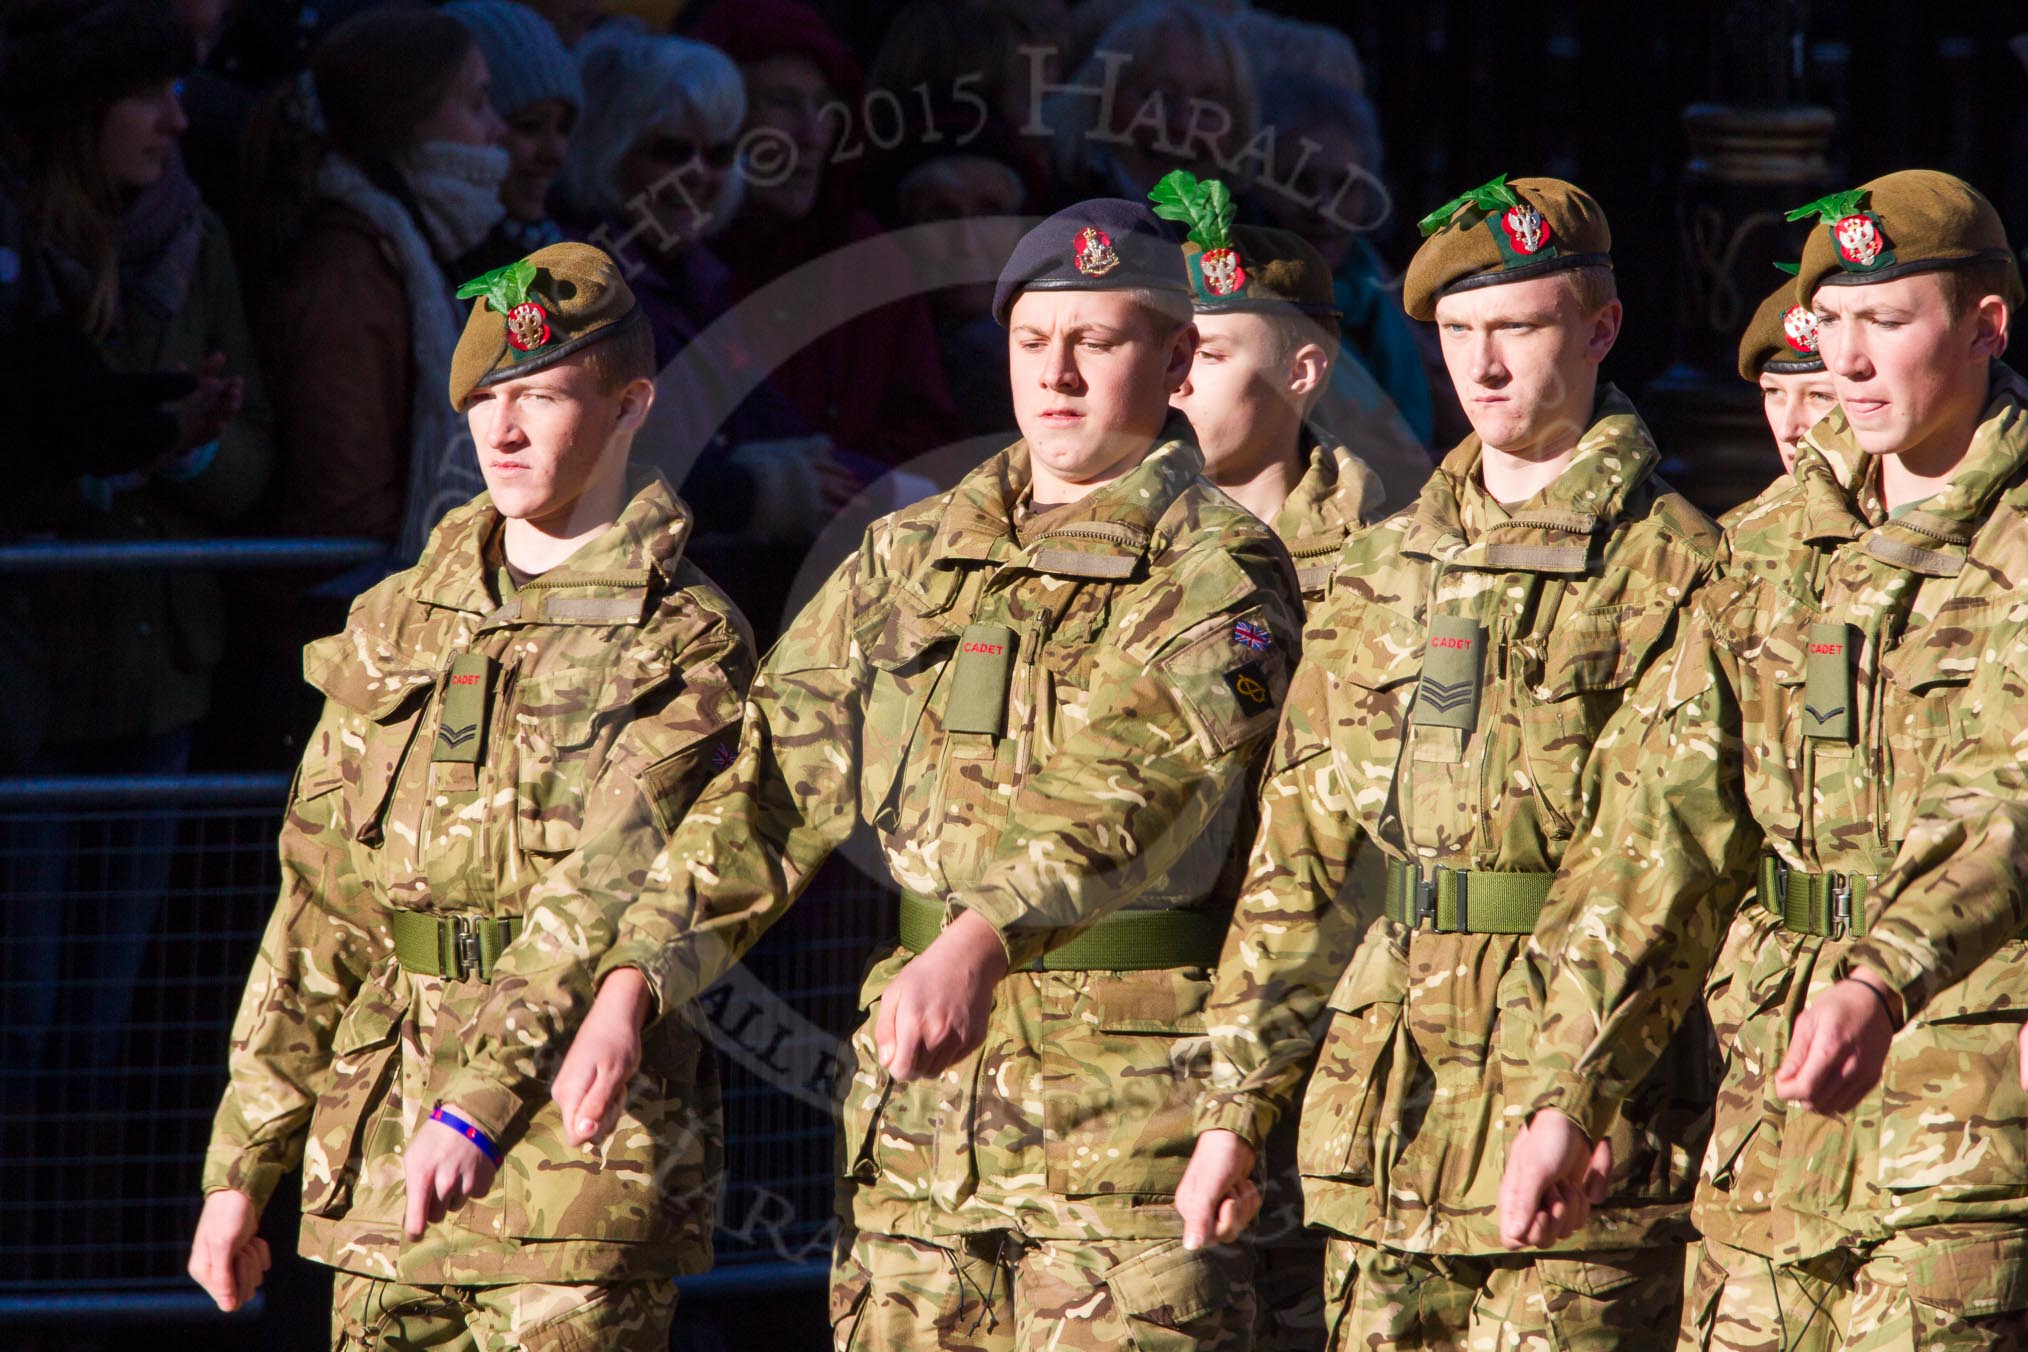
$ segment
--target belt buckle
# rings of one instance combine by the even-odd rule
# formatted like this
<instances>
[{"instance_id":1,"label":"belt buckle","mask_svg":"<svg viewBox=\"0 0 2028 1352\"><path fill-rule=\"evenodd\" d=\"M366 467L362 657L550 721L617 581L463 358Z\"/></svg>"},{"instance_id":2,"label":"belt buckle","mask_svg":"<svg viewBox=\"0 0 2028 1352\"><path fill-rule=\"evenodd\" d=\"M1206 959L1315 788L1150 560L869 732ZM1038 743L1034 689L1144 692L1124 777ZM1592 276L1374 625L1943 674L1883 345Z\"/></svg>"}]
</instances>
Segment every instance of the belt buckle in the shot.
<instances>
[{"instance_id":1,"label":"belt buckle","mask_svg":"<svg viewBox=\"0 0 2028 1352\"><path fill-rule=\"evenodd\" d=\"M473 924L464 916L450 917L451 933L451 952L454 980L465 980L479 972L482 964L479 937Z\"/></svg>"},{"instance_id":2,"label":"belt buckle","mask_svg":"<svg viewBox=\"0 0 2028 1352\"><path fill-rule=\"evenodd\" d=\"M1786 909L1789 881L1792 869L1781 855L1771 852L1768 856L1772 864L1776 894L1772 899L1772 908L1778 915L1784 913Z\"/></svg>"},{"instance_id":3,"label":"belt buckle","mask_svg":"<svg viewBox=\"0 0 2028 1352\"><path fill-rule=\"evenodd\" d=\"M1834 871L1826 874L1830 907L1830 933L1828 937L1834 940L1842 939L1850 930L1852 922L1852 896L1851 879L1849 874Z\"/></svg>"},{"instance_id":4,"label":"belt buckle","mask_svg":"<svg viewBox=\"0 0 2028 1352\"><path fill-rule=\"evenodd\" d=\"M1426 919L1432 933L1438 932L1437 911L1437 882L1434 874L1442 872L1441 867L1433 868L1433 876L1425 881L1418 873L1414 883L1415 912L1411 928L1420 929Z\"/></svg>"}]
</instances>

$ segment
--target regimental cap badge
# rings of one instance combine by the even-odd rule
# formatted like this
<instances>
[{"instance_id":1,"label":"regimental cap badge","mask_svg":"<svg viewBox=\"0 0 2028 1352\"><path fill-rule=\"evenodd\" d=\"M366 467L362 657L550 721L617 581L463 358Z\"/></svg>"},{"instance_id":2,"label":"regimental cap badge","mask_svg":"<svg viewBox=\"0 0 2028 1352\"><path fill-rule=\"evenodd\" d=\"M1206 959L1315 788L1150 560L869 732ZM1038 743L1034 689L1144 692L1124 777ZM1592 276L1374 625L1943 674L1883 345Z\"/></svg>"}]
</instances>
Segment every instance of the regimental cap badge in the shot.
<instances>
[{"instance_id":1,"label":"regimental cap badge","mask_svg":"<svg viewBox=\"0 0 2028 1352\"><path fill-rule=\"evenodd\" d=\"M548 309L529 293L538 273L537 265L524 258L470 280L457 289L456 296L461 299L483 297L490 311L504 317L507 343L518 353L532 352L546 345L552 338Z\"/></svg>"},{"instance_id":2,"label":"regimental cap badge","mask_svg":"<svg viewBox=\"0 0 2028 1352\"><path fill-rule=\"evenodd\" d=\"M1848 272L1872 272L1895 262L1893 250L1877 216L1867 209L1870 191L1862 188L1828 195L1786 213L1786 220L1796 221L1814 217L1830 231L1841 267Z\"/></svg>"},{"instance_id":3,"label":"regimental cap badge","mask_svg":"<svg viewBox=\"0 0 2028 1352\"><path fill-rule=\"evenodd\" d=\"M1448 229L1466 230L1483 222L1496 240L1505 268L1558 256L1550 221L1536 204L1521 196L1503 174L1458 196L1424 216L1418 224L1419 232L1426 238Z\"/></svg>"},{"instance_id":4,"label":"regimental cap badge","mask_svg":"<svg viewBox=\"0 0 2028 1352\"><path fill-rule=\"evenodd\" d=\"M1077 232L1073 245L1073 263L1079 273L1092 277L1103 277L1119 266L1120 259L1107 232L1095 226L1088 226Z\"/></svg>"},{"instance_id":5,"label":"regimental cap badge","mask_svg":"<svg viewBox=\"0 0 2028 1352\"><path fill-rule=\"evenodd\" d=\"M1248 278L1243 259L1230 234L1237 210L1228 186L1215 179L1199 180L1187 170L1175 170L1166 175L1148 194L1156 216L1181 223L1189 227L1184 251L1193 287L1204 300L1230 297L1246 287Z\"/></svg>"},{"instance_id":6,"label":"regimental cap badge","mask_svg":"<svg viewBox=\"0 0 2028 1352\"><path fill-rule=\"evenodd\" d=\"M1531 256L1537 254L1550 239L1551 231L1547 220L1535 207L1524 202L1506 209L1499 217L1501 227L1513 249L1518 253Z\"/></svg>"},{"instance_id":7,"label":"regimental cap badge","mask_svg":"<svg viewBox=\"0 0 2028 1352\"><path fill-rule=\"evenodd\" d=\"M1782 324L1785 338L1789 346L1799 354L1810 357L1818 356L1818 322L1815 313L1802 305L1793 305L1783 314Z\"/></svg>"}]
</instances>

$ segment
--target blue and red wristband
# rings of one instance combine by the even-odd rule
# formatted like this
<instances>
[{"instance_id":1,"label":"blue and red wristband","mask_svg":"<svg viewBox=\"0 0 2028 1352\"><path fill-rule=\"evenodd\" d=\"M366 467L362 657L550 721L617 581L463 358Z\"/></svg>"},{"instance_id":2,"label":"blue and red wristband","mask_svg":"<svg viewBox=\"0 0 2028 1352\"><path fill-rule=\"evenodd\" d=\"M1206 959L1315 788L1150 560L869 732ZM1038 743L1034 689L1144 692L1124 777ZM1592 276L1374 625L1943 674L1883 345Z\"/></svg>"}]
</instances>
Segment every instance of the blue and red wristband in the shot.
<instances>
[{"instance_id":1,"label":"blue and red wristband","mask_svg":"<svg viewBox=\"0 0 2028 1352\"><path fill-rule=\"evenodd\" d=\"M476 1146L496 1168L502 1163L503 1153L485 1132L439 1104L433 1110L430 1120L448 1126Z\"/></svg>"}]
</instances>

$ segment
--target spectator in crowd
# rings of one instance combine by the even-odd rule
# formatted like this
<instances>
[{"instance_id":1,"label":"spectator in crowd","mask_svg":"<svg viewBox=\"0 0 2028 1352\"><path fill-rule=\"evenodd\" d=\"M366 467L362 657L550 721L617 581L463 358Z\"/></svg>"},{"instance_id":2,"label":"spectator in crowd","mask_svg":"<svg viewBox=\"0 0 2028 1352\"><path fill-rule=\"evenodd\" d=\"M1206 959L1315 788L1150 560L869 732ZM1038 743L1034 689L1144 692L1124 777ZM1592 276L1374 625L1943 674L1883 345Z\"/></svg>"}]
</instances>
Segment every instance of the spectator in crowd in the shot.
<instances>
[{"instance_id":1,"label":"spectator in crowd","mask_svg":"<svg viewBox=\"0 0 2028 1352\"><path fill-rule=\"evenodd\" d=\"M909 116L918 117L925 101L935 108L976 99L955 133L962 138L988 115L1016 132L1027 126L1040 110L1039 86L1060 83L1061 54L1069 38L1062 5L1010 0L909 0L889 21L866 77L869 89L890 91ZM1046 138L1016 143L1039 171L1045 168ZM1004 352L995 352L996 363L1004 365Z\"/></svg>"},{"instance_id":2,"label":"spectator in crowd","mask_svg":"<svg viewBox=\"0 0 2028 1352\"><path fill-rule=\"evenodd\" d=\"M242 242L259 261L264 346L277 398L283 457L280 526L288 532L366 534L389 541L395 567L414 560L436 519L483 487L468 433L441 396L463 310L445 267L477 246L505 216L499 193L509 169L503 125L490 99L490 69L472 33L455 18L428 7L393 5L365 11L332 30L301 77L269 99L252 128L252 159L259 167Z\"/></svg>"},{"instance_id":3,"label":"spectator in crowd","mask_svg":"<svg viewBox=\"0 0 2028 1352\"><path fill-rule=\"evenodd\" d=\"M953 106L929 123L911 118L907 137L878 166L891 184L892 218L899 227L936 226L935 230L911 237L910 252L925 278L970 278L957 284L939 286L929 294L943 368L966 435L991 439L996 448L1017 437L1006 358L1007 333L991 312L997 274L1046 192L1039 170L1012 129L996 115Z\"/></svg>"},{"instance_id":4,"label":"spectator in crowd","mask_svg":"<svg viewBox=\"0 0 2028 1352\"><path fill-rule=\"evenodd\" d=\"M815 11L795 0L721 0L702 15L692 36L718 47L740 65L747 101L744 205L713 245L731 269L733 299L741 302L788 272L818 263L798 276L796 314L779 305L753 322L791 331L814 316L820 330L779 364L775 381L817 431L846 449L896 465L955 439L960 430L945 385L928 304L919 293L871 306L869 301L908 276L906 259L859 204L858 168L865 156L860 73L855 60Z\"/></svg>"},{"instance_id":5,"label":"spectator in crowd","mask_svg":"<svg viewBox=\"0 0 2028 1352\"><path fill-rule=\"evenodd\" d=\"M1050 129L1059 195L1067 201L1106 195L1139 201L1166 173L1181 167L1201 177L1221 177L1253 139L1260 118L1253 72L1232 20L1212 8L1186 0L1143 0L1107 26L1093 51L1044 105L1043 120ZM1109 122L1099 122L1108 105L1100 94L1075 92L1077 88L1112 88Z\"/></svg>"},{"instance_id":6,"label":"spectator in crowd","mask_svg":"<svg viewBox=\"0 0 2028 1352\"><path fill-rule=\"evenodd\" d=\"M739 71L723 53L704 44L616 23L602 28L580 47L588 106L563 183L567 211L585 238L615 256L651 325L660 377L656 434L641 445L641 457L679 483L705 534L739 546L803 544L858 487L859 480L769 380L731 315L731 274L703 240L737 211L739 181L733 172L734 142L746 113ZM713 575L739 578L740 568L722 568ZM692 346L708 328L710 342ZM700 559L716 547L707 538Z\"/></svg>"},{"instance_id":7,"label":"spectator in crowd","mask_svg":"<svg viewBox=\"0 0 2028 1352\"><path fill-rule=\"evenodd\" d=\"M607 19L607 7L599 0L518 0L547 20L565 47L574 50L587 35Z\"/></svg>"},{"instance_id":8,"label":"spectator in crowd","mask_svg":"<svg viewBox=\"0 0 2028 1352\"><path fill-rule=\"evenodd\" d=\"M16 532L64 540L153 540L200 537L228 526L257 500L271 467L268 412L226 234L181 166L179 82L197 60L193 35L162 0L118 0L93 6L30 0L7 13L0 104L7 145L0 185L20 226L6 324L10 333L71 333L87 360L61 384L86 424L134 439L94 454L117 459L73 463L19 484L7 507ZM77 569L19 583L50 693L31 774L175 774L189 765L192 728L206 713L225 623L216 577L202 572L109 573ZM12 1071L36 1065L52 1020L81 1031L64 1060L114 1069L132 988L165 886L177 823L173 813L115 826L86 871L74 825L17 825L8 849L4 990L5 1065ZM62 456L75 443L60 437L23 457ZM60 975L79 1002L76 1011L58 1011ZM148 409L145 387L186 391ZM131 410L116 428L106 420L105 403Z\"/></svg>"},{"instance_id":9,"label":"spectator in crowd","mask_svg":"<svg viewBox=\"0 0 2028 1352\"><path fill-rule=\"evenodd\" d=\"M567 162L571 137L584 103L577 65L546 19L527 6L507 0L452 0L443 10L470 29L489 67L491 101L505 128L503 143L509 155L509 169L499 191L505 216L481 244L450 267L454 280L473 277L510 263L566 237L551 212L551 192Z\"/></svg>"},{"instance_id":10,"label":"spectator in crowd","mask_svg":"<svg viewBox=\"0 0 2028 1352\"><path fill-rule=\"evenodd\" d=\"M1436 401L1429 373L1435 349L1426 354L1401 306L1399 281L1370 242L1370 236L1394 223L1394 208L1383 182L1382 144L1376 116L1368 99L1343 84L1295 71L1277 71L1264 83L1263 122L1272 132L1274 165L1253 184L1251 206L1270 223L1297 233L1321 253L1332 268L1345 341L1352 354L1389 395L1420 442L1434 445Z\"/></svg>"},{"instance_id":11,"label":"spectator in crowd","mask_svg":"<svg viewBox=\"0 0 2028 1352\"><path fill-rule=\"evenodd\" d=\"M1365 68L1351 39L1342 31L1328 25L1291 19L1262 10L1241 9L1232 16L1236 32L1247 53L1264 101L1268 99L1280 78L1297 75L1318 79L1352 95L1364 97L1366 90Z\"/></svg>"}]
</instances>

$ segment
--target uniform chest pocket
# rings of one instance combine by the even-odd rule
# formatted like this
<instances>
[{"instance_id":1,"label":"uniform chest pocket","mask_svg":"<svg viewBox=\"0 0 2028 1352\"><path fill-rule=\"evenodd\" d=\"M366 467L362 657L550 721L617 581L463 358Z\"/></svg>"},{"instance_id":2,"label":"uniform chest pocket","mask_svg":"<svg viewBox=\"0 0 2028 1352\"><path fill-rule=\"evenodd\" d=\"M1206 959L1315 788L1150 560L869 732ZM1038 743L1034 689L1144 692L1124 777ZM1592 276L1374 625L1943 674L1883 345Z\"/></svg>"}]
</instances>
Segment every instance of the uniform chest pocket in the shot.
<instances>
[{"instance_id":1,"label":"uniform chest pocket","mask_svg":"<svg viewBox=\"0 0 2028 1352\"><path fill-rule=\"evenodd\" d=\"M860 800L873 826L889 834L921 821L933 777L925 775L915 782L904 780L905 767L930 765L941 749L941 730L926 713L948 667L957 636L937 620L918 612L902 597L878 609L874 617L854 637L870 671L860 735Z\"/></svg>"},{"instance_id":2,"label":"uniform chest pocket","mask_svg":"<svg viewBox=\"0 0 2028 1352\"><path fill-rule=\"evenodd\" d=\"M515 823L518 846L523 852L550 855L565 853L577 846L585 818L587 792L596 782L612 745L641 704L675 677L673 668L634 670L623 665L564 668L539 674L509 676L505 697L511 709L506 721L514 746Z\"/></svg>"},{"instance_id":3,"label":"uniform chest pocket","mask_svg":"<svg viewBox=\"0 0 2028 1352\"><path fill-rule=\"evenodd\" d=\"M1541 646L1539 661L1527 647L1515 646L1522 679L1517 695L1526 763L1551 839L1567 839L1587 814L1582 799L1583 772L1594 743L1625 698L1643 648L1643 634L1659 622L1637 606L1585 610L1559 620Z\"/></svg>"},{"instance_id":4,"label":"uniform chest pocket","mask_svg":"<svg viewBox=\"0 0 2028 1352\"><path fill-rule=\"evenodd\" d=\"M395 780L417 734L435 673L386 661L397 656L387 651L375 654L381 661L371 668L356 654L353 635L349 633L312 643L305 651L305 678L329 699L327 709L311 739L298 772L294 797L299 803L333 794L331 820L344 838L372 846L382 839L382 821Z\"/></svg>"},{"instance_id":5,"label":"uniform chest pocket","mask_svg":"<svg viewBox=\"0 0 2028 1352\"><path fill-rule=\"evenodd\" d=\"M1377 1137L1381 1131L1385 1091L1406 1051L1404 1014L1407 983L1406 956L1378 924L1369 933L1326 1002L1329 1020L1301 1111L1297 1157L1300 1172L1305 1176L1365 1183L1373 1179Z\"/></svg>"},{"instance_id":6,"label":"uniform chest pocket","mask_svg":"<svg viewBox=\"0 0 2028 1352\"><path fill-rule=\"evenodd\" d=\"M1969 598L1945 603L1936 618L1883 657L1880 715L1887 755L1885 795L1891 841L1906 839L1915 805L1925 783L1959 741L1972 733L1971 712L1963 698L1964 689L1982 657L1985 637L1997 620L1991 600Z\"/></svg>"}]
</instances>

